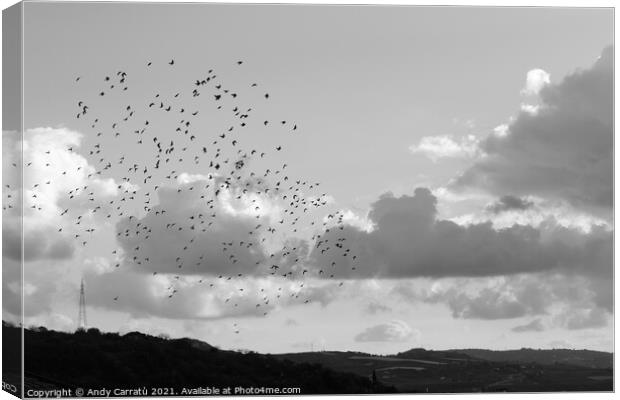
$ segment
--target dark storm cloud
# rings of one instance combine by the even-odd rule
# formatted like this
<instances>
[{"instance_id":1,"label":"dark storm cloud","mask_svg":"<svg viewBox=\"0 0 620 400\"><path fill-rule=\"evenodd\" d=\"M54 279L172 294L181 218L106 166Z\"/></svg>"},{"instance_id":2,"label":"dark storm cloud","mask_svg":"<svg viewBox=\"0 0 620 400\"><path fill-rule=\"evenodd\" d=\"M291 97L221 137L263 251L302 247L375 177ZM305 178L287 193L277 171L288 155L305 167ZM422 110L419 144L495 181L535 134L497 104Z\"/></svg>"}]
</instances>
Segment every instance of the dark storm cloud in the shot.
<instances>
[{"instance_id":1,"label":"dark storm cloud","mask_svg":"<svg viewBox=\"0 0 620 400\"><path fill-rule=\"evenodd\" d=\"M487 210L492 213L497 214L507 211L515 210L522 211L530 209L534 206L533 202L526 199L510 195L506 195L501 197L495 202L487 206Z\"/></svg>"},{"instance_id":2,"label":"dark storm cloud","mask_svg":"<svg viewBox=\"0 0 620 400\"><path fill-rule=\"evenodd\" d=\"M507 135L491 135L479 144L486 155L456 179L453 185L454 189L474 187L497 194L512 193L519 196L534 195L540 197L566 201L574 206L609 217L613 198L613 47L608 47L590 69L578 71L566 77L562 82L545 86L540 92L541 106L537 113L522 111L509 126Z\"/></svg>"},{"instance_id":3,"label":"dark storm cloud","mask_svg":"<svg viewBox=\"0 0 620 400\"><path fill-rule=\"evenodd\" d=\"M323 253L316 246L311 253L308 262L316 268L327 268L335 262L335 279L343 276L355 279L369 278L452 277L494 276L554 270L593 276L612 277L613 233L602 227L593 226L589 232L563 227L550 220L537 227L516 224L508 228L495 229L490 222L461 225L437 218L437 199L427 188L417 188L413 196L404 195L397 198L390 194L383 195L372 205L368 216L374 225L374 230L367 232L346 224L342 229L333 229L323 234L321 239L335 244L339 238L346 238L345 245L357 259L343 256L342 252L330 251Z\"/></svg>"}]
</instances>

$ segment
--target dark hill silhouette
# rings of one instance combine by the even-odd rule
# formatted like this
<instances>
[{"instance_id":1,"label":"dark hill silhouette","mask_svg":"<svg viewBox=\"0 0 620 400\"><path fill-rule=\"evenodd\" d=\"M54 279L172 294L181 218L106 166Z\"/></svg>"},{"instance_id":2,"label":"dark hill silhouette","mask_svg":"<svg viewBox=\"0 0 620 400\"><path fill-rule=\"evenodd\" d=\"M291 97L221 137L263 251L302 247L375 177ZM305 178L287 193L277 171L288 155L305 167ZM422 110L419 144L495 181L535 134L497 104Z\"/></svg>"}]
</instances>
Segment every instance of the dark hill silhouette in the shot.
<instances>
[{"instance_id":1,"label":"dark hill silhouette","mask_svg":"<svg viewBox=\"0 0 620 400\"><path fill-rule=\"evenodd\" d=\"M459 361L472 361L478 357L473 357L469 355L458 350L440 351L432 350L428 350L421 348L414 348L397 354L396 357L416 359L422 359L434 361L456 360Z\"/></svg>"},{"instance_id":2,"label":"dark hill silhouette","mask_svg":"<svg viewBox=\"0 0 620 400\"><path fill-rule=\"evenodd\" d=\"M357 374L361 376L376 376L377 382L393 386L400 392L419 392L452 393L490 391L533 392L566 391L613 391L613 354L600 352L565 350L537 350L525 349L506 352L496 352L488 350L454 350L438 351L415 348L395 355L375 355L356 352L319 352L278 354L279 358L292 361L318 363L328 368Z\"/></svg>"},{"instance_id":3,"label":"dark hill silhouette","mask_svg":"<svg viewBox=\"0 0 620 400\"><path fill-rule=\"evenodd\" d=\"M206 387L240 387L301 388L301 394L337 393L346 394L395 392L393 388L378 384L373 385L370 378L331 370L317 364L297 363L253 352L245 353L220 350L206 343L192 339L169 339L133 332L123 335L112 333L102 333L95 328L70 334L38 328L24 330L26 376L38 382L65 388L138 387L173 388L178 395L183 388ZM3 326L3 335L19 335L19 328Z\"/></svg>"},{"instance_id":4,"label":"dark hill silhouette","mask_svg":"<svg viewBox=\"0 0 620 400\"><path fill-rule=\"evenodd\" d=\"M359 352L330 351L265 355L252 352L225 351L195 339L170 339L133 332L123 335L91 329L70 334L38 328L24 330L26 387L53 388L149 387L172 388L179 394L182 388L208 387L299 387L302 394L359 394L401 392L459 393L485 391L533 392L564 391L613 391L613 354L580 350L541 350L525 349L499 352L476 349L436 351L417 348L393 355L376 355ZM4 338L21 335L21 329L3 324ZM12 357L19 354L19 349L6 349Z\"/></svg>"},{"instance_id":5,"label":"dark hill silhouette","mask_svg":"<svg viewBox=\"0 0 620 400\"><path fill-rule=\"evenodd\" d=\"M545 365L560 364L579 366L593 368L613 368L613 354L605 352L588 350L552 349L537 349L523 348L518 350L506 350L498 351L482 349L473 349L451 350L451 352L474 358L490 361L522 363L536 363Z\"/></svg>"}]
</instances>

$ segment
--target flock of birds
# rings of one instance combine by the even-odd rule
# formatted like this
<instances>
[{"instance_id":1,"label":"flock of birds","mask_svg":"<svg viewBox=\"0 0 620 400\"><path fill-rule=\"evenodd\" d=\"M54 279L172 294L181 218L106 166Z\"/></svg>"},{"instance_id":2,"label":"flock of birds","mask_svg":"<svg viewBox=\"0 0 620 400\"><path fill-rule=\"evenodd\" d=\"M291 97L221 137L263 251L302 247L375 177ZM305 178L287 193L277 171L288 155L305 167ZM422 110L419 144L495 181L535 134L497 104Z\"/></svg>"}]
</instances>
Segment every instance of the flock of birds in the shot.
<instances>
[{"instance_id":1,"label":"flock of birds","mask_svg":"<svg viewBox=\"0 0 620 400\"><path fill-rule=\"evenodd\" d=\"M110 256L116 267L148 268L151 262L148 243L155 228L171 236L190 238L172 255L175 264L159 274L169 274L177 282L190 267L202 278L195 283L212 289L220 281L232 281L259 276L282 280L297 288L286 295L307 303L312 301L311 292L304 293L304 282L308 277L337 279L339 287L355 267L357 256L347 244L343 234L336 238L333 233L346 228L342 212L321 212L329 203L327 193L312 195L320 186L319 182L289 176L287 163L277 163L278 167L258 170L256 164L276 165L269 159L284 154L284 144L265 145L263 149L244 145L247 134L260 135L260 129L277 129L291 135L300 134L298 125L285 119L259 118L253 108L242 104L243 91L226 87L213 69L186 87L170 93L155 92L140 104L122 104L120 115L110 118L94 113L108 97L117 108L125 93L130 93L130 75L123 70L94 80L97 87L90 97L77 100L76 120L90 128L89 145L84 154L96 168L87 175L87 179L123 176L117 188L120 194L110 200L100 201L91 185L71 188L57 204L64 204L59 214L63 223L57 230L61 235L70 232L77 246L88 246L97 227L88 225L87 213L99 213L104 219L123 221L117 225L117 241L126 244L123 250L114 250ZM256 223L246 237L221 242L222 259L229 264L230 273L214 274L205 254L200 252L201 236L218 229L218 199L226 194L232 201L248 201ZM257 315L267 315L270 309L285 296L286 286L282 283L270 293L263 287L253 296L243 295L244 287L238 287L236 294L223 299L226 306L237 307L243 299L262 299L253 306ZM303 231L313 233L310 242L311 252L331 261L322 266L309 265L301 248L284 240L280 249L267 254L262 246L277 234L290 238ZM164 209L153 196L165 188L179 193L200 194L201 210L188 210L182 219L177 218L183 210ZM33 212L40 211L44 205L38 202L37 190L72 171L60 171L60 176L49 176L23 192L31 198L24 202ZM280 203L283 209L278 219L272 220L261 207L261 196ZM225 114L218 120L227 122L226 126L209 127L210 133L199 127L201 116L208 114L208 121L214 120L212 113ZM260 84L247 82L246 88L254 99L270 102L270 93L260 90ZM179 184L180 171L189 167L202 174L205 179ZM51 167L55 155L47 149L43 160L24 160L24 175L33 162L43 163L42 167ZM169 68L171 74L178 64L171 60L160 64L146 62L144 75L154 68ZM251 269L240 270L241 253L257 255ZM166 297L172 301L183 288L173 283L167 289ZM5 200L4 209L15 207L10 193ZM87 204L87 212L71 206L72 202ZM123 302L123 293L112 293L112 301ZM159 121L164 121L174 128L167 132ZM87 78L77 77L74 84L83 85ZM232 68L243 68L243 61L236 61ZM152 266L152 276L158 275L157 267ZM131 140L137 147L132 151L128 145ZM241 332L235 322L234 333ZM344 267L350 271L339 273ZM71 146L66 151L77 151Z\"/></svg>"}]
</instances>

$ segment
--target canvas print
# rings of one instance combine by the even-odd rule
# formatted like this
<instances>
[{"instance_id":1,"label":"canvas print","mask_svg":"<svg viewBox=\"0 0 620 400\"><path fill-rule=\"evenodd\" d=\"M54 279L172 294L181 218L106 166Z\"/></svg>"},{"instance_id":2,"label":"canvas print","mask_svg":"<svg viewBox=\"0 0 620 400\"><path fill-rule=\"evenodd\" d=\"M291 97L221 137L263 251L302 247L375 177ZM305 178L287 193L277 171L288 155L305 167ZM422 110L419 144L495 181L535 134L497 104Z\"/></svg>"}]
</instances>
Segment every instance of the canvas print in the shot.
<instances>
[{"instance_id":1,"label":"canvas print","mask_svg":"<svg viewBox=\"0 0 620 400\"><path fill-rule=\"evenodd\" d=\"M614 14L612 8L558 7L503 7L27 1L3 10L2 255L3 391L24 398L61 397L276 396L499 392L613 392L613 366L613 172Z\"/></svg>"}]
</instances>

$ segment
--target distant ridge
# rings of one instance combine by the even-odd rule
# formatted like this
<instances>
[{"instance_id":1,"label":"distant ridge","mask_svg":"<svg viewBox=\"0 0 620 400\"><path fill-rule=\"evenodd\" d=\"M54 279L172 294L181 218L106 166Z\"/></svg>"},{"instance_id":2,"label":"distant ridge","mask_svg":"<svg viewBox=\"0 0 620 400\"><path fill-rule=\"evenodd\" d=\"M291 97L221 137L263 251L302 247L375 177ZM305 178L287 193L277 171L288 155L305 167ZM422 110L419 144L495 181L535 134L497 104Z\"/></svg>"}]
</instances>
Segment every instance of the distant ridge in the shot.
<instances>
[{"instance_id":1,"label":"distant ridge","mask_svg":"<svg viewBox=\"0 0 620 400\"><path fill-rule=\"evenodd\" d=\"M500 350L470 349L450 350L450 352L488 361L503 362L528 363L532 362L544 365L560 364L571 365L593 368L613 368L613 353L589 350L553 349L540 349L523 348L516 350Z\"/></svg>"},{"instance_id":2,"label":"distant ridge","mask_svg":"<svg viewBox=\"0 0 620 400\"><path fill-rule=\"evenodd\" d=\"M458 350L427 350L423 348L414 348L403 352L399 353L395 356L406 358L418 358L435 360L448 359L465 361L466 360L470 360L476 356L471 356Z\"/></svg>"},{"instance_id":3,"label":"distant ridge","mask_svg":"<svg viewBox=\"0 0 620 400\"><path fill-rule=\"evenodd\" d=\"M484 350L480 349L428 350L421 348L415 348L392 355L378 355L349 351L312 352L279 354L274 356L299 363L316 363L333 370L353 373L363 376L376 375L378 381L384 384L393 386L401 392L412 393L420 392L439 393L498 392L551 392L580 391L593 392L613 390L613 354L602 352L583 350L542 350L526 349L503 351Z\"/></svg>"}]
</instances>

